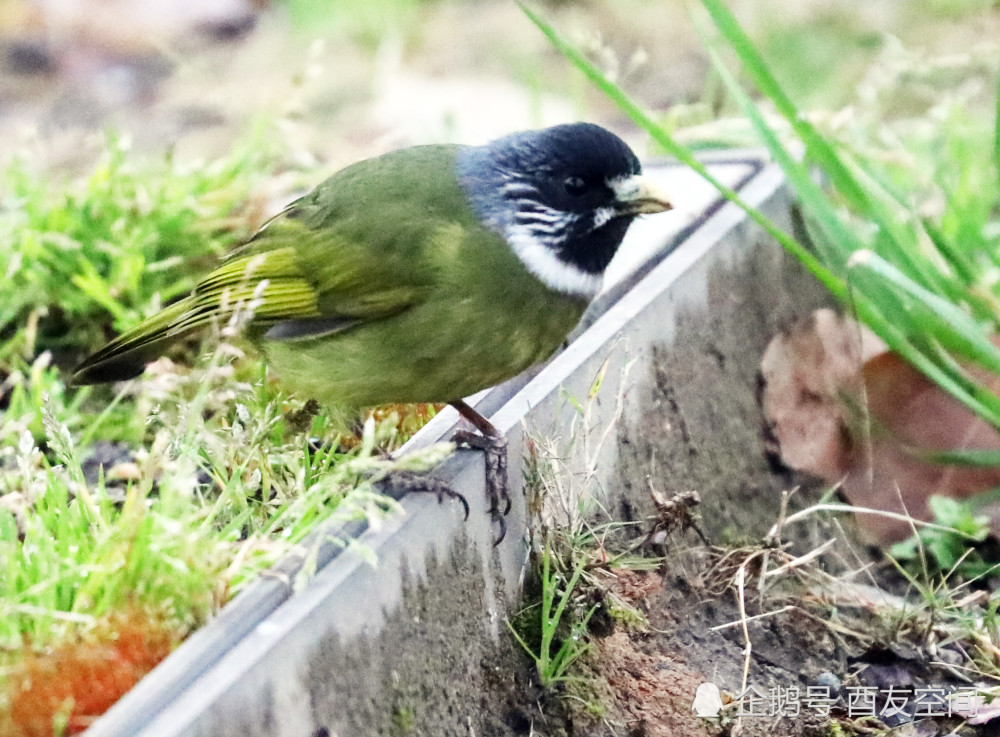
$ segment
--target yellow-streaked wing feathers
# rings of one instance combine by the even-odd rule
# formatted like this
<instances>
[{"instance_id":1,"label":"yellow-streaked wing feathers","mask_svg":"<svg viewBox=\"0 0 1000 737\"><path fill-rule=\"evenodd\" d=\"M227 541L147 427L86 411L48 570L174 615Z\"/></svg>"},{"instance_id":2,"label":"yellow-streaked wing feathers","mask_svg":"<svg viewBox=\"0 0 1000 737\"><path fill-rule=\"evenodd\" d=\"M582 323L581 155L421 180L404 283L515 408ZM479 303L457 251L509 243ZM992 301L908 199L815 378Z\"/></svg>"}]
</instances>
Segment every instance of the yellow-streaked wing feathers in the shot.
<instances>
[{"instance_id":1,"label":"yellow-streaked wing feathers","mask_svg":"<svg viewBox=\"0 0 1000 737\"><path fill-rule=\"evenodd\" d=\"M160 355L169 344L210 324L227 322L238 312L244 314L255 324L266 326L285 320L300 320L320 317L315 290L295 264L295 253L291 247L250 255L229 260L202 280L190 296L172 305L120 336L82 363L74 375L74 383L85 384L131 378L141 373L146 363Z\"/></svg>"}]
</instances>

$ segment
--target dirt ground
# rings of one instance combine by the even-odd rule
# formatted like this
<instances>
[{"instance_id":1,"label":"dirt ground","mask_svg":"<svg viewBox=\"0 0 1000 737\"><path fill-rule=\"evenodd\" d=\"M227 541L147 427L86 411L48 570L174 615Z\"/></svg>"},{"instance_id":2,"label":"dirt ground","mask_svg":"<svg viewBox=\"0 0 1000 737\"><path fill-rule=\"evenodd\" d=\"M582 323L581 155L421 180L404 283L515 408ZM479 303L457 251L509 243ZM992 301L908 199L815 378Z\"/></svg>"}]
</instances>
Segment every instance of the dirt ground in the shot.
<instances>
[{"instance_id":1,"label":"dirt ground","mask_svg":"<svg viewBox=\"0 0 1000 737\"><path fill-rule=\"evenodd\" d=\"M887 735L995 735L990 725L971 726L962 716L948 716L946 706L931 706L931 695L946 692L959 693L954 709L971 685L953 665L961 661L961 643L931 647L911 630L904 634L886 608L872 605L872 590L863 586L808 592L800 587L758 598L755 579L747 579L743 617L732 578L741 556L693 545L658 572L617 572L608 578L607 595L635 607L648 620L643 626L615 626L594 636L585 685L572 688L570 698L549 701L549 710L535 726L536 734L599 737L711 737L727 736L880 734ZM707 719L693 711L694 696L703 683L719 687L723 705L718 715ZM600 704L600 718L594 717L594 704ZM971 707L970 716L987 707Z\"/></svg>"}]
</instances>

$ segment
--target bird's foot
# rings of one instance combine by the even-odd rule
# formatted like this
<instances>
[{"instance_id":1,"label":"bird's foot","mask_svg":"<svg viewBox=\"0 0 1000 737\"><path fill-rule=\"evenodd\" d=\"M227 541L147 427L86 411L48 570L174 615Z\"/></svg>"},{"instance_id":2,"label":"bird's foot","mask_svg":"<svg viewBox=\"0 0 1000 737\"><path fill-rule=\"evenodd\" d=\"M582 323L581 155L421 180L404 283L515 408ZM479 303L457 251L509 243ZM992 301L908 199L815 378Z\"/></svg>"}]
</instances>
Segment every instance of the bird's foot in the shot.
<instances>
[{"instance_id":1,"label":"bird's foot","mask_svg":"<svg viewBox=\"0 0 1000 737\"><path fill-rule=\"evenodd\" d=\"M401 497L408 493L432 493L437 495L439 504L446 499L456 499L461 503L464 509L464 520L468 519L470 511L469 504L463 495L444 482L431 476L405 471L394 471L385 478L383 483L388 486Z\"/></svg>"},{"instance_id":2,"label":"bird's foot","mask_svg":"<svg viewBox=\"0 0 1000 737\"><path fill-rule=\"evenodd\" d=\"M507 456L507 440L483 419L489 432L479 433L467 430L457 430L450 439L458 445L463 445L483 452L485 457L485 479L486 491L489 501L489 511L492 520L499 528L498 534L494 541L494 546L499 545L506 536L506 525L505 518L512 507L508 487Z\"/></svg>"},{"instance_id":3,"label":"bird's foot","mask_svg":"<svg viewBox=\"0 0 1000 737\"><path fill-rule=\"evenodd\" d=\"M506 536L506 526L505 517L511 509L511 500L508 489L507 456L507 439L482 415L461 399L449 402L459 413L477 429L479 433L466 430L457 430L452 437L454 443L483 451L485 458L485 476L486 491L490 504L489 510L492 520L499 528L499 532L493 544L498 546Z\"/></svg>"}]
</instances>

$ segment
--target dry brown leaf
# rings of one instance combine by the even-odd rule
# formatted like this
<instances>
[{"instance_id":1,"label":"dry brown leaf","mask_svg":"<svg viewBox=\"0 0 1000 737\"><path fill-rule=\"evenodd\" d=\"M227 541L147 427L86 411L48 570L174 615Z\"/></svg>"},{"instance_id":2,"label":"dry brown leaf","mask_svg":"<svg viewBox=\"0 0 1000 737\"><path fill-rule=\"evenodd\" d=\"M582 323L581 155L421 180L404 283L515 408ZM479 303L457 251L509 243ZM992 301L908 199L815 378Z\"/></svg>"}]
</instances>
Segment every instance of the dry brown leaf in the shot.
<instances>
[{"instance_id":1,"label":"dry brown leaf","mask_svg":"<svg viewBox=\"0 0 1000 737\"><path fill-rule=\"evenodd\" d=\"M854 506L909 514L918 519L929 520L928 498L935 494L963 499L1000 484L1000 469L949 466L927 461L928 452L964 449L1000 449L1000 434L896 355L888 352L875 336L852 320L840 318L829 310L822 310L773 340L761 362L765 385L763 407L779 446L781 458L789 467L815 474L832 483L842 482L842 490ZM863 533L877 543L899 541L913 533L907 522L864 513L857 518ZM993 391L1000 391L1000 378L980 371L974 375ZM994 529L1000 532L1000 517L994 517Z\"/></svg>"},{"instance_id":2,"label":"dry brown leaf","mask_svg":"<svg viewBox=\"0 0 1000 737\"><path fill-rule=\"evenodd\" d=\"M852 321L845 320L829 309L820 309L773 339L764 353L761 366L765 389L762 399L764 411L779 446L783 462L790 467L817 475L832 482L846 475L851 447L845 432L843 392L857 393L861 385L859 369L863 361L885 351L885 346L872 332Z\"/></svg>"}]
</instances>

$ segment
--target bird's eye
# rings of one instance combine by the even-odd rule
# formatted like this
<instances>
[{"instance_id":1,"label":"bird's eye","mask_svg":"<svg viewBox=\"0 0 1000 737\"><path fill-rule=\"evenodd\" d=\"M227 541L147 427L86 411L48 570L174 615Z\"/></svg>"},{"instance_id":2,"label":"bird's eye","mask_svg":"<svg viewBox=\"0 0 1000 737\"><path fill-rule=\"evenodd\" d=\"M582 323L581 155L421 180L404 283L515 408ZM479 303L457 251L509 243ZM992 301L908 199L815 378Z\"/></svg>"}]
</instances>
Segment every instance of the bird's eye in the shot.
<instances>
[{"instance_id":1,"label":"bird's eye","mask_svg":"<svg viewBox=\"0 0 1000 737\"><path fill-rule=\"evenodd\" d=\"M572 176L565 179L563 184L566 193L574 197L578 197L583 195L587 190L587 184L583 178L576 176Z\"/></svg>"}]
</instances>

